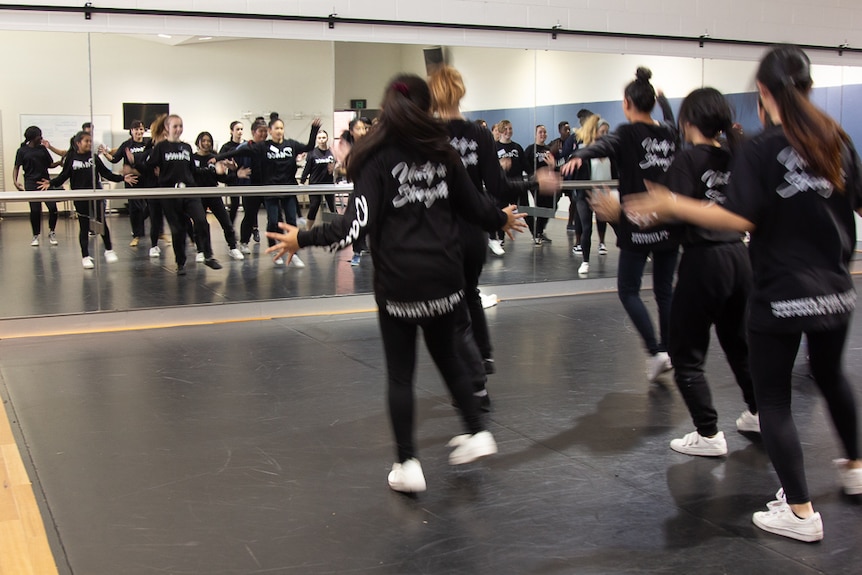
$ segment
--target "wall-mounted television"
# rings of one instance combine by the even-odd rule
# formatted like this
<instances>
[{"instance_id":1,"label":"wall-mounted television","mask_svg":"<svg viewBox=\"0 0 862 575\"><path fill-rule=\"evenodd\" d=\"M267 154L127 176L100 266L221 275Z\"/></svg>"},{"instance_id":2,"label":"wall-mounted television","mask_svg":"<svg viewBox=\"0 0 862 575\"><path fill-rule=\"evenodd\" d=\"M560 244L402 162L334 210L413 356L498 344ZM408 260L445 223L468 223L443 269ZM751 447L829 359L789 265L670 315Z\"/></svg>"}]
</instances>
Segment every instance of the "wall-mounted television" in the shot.
<instances>
[{"instance_id":1,"label":"wall-mounted television","mask_svg":"<svg viewBox=\"0 0 862 575\"><path fill-rule=\"evenodd\" d=\"M125 129L129 129L130 125L133 120L141 120L147 129L159 114L170 114L169 103L123 103L123 125Z\"/></svg>"}]
</instances>

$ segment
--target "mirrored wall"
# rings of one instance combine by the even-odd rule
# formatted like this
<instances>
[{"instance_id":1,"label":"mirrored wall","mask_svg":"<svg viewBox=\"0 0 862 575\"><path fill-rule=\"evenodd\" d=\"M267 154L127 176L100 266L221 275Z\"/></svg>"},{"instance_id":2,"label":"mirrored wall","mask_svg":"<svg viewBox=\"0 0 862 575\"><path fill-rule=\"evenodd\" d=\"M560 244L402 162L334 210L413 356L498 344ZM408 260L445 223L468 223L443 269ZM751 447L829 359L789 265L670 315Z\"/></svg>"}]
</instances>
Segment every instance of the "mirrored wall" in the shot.
<instances>
[{"instance_id":1,"label":"mirrored wall","mask_svg":"<svg viewBox=\"0 0 862 575\"><path fill-rule=\"evenodd\" d=\"M26 126L38 125L53 148L68 149L69 139L86 120L94 122L94 145L115 148L129 137L125 104L165 103L185 121L183 139L192 144L201 131L211 132L217 150L230 139L230 123L241 121L248 139L252 120L276 111L285 124L285 136L305 143L314 117L321 117L324 130L336 138L336 118L363 100L366 106L355 114L372 116L388 79L401 70L425 75L425 46L314 41L39 32L0 32L8 81L0 97L3 190L14 191L13 168ZM257 213L260 242L251 241L243 260L233 260L219 223L210 220L214 254L224 267L216 271L194 263L195 247L188 245L189 274L178 278L168 235L159 239L160 255L151 258L150 220L146 221L147 234L134 247L126 201L111 199L106 220L118 261L107 262L101 237L86 239L95 268L83 269L78 224L72 202L59 202L55 246L48 241L50 219L43 203L39 246L34 246L29 207L25 202L1 202L0 263L3 271L0 317L18 317L352 294L372 291L373 266L369 254L362 255L359 265L351 265L352 253L314 249L301 252L306 267L277 266L265 252L266 211ZM707 84L727 93L747 134L758 131L753 80L756 63L744 61L443 46L444 59L463 73L468 91L461 105L467 119L484 119L489 126L506 118L513 123L512 139L524 148L535 142L537 125L545 125L548 143L557 138L561 121L578 128L578 112L585 108L606 118L612 128L624 121L621 106L622 90L640 64L652 68L654 85L666 93L675 110L688 91ZM584 256L572 252L578 238L568 227L568 199L563 193L553 201L555 211L545 230L550 241L538 246L526 235L505 243L505 256L489 255L482 281L488 285L557 281L614 276L617 260L613 229L603 238L608 254L593 253L589 275L576 274ZM860 115L849 112L862 83L862 72L855 67L815 66L815 101L840 121L858 142L862 135ZM234 222L237 233L246 214L240 211ZM599 246L598 230L593 229L593 246ZM121 163L108 165L121 174Z\"/></svg>"}]
</instances>

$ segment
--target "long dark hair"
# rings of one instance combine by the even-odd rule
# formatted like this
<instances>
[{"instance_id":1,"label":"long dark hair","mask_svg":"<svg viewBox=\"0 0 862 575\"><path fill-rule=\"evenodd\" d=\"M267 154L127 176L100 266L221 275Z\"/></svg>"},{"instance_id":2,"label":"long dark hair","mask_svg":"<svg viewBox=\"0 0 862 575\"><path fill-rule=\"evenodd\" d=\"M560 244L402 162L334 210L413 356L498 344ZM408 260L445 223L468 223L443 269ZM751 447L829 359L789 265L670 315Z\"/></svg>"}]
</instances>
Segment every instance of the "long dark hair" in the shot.
<instances>
[{"instance_id":1,"label":"long dark hair","mask_svg":"<svg viewBox=\"0 0 862 575\"><path fill-rule=\"evenodd\" d=\"M638 67L636 73L636 79L629 83L624 90L625 99L629 100L635 107L638 111L650 113L654 107L656 102L656 92L650 81L652 74L651 70L645 67Z\"/></svg>"},{"instance_id":2,"label":"long dark hair","mask_svg":"<svg viewBox=\"0 0 862 575\"><path fill-rule=\"evenodd\" d=\"M693 90L682 102L679 112L679 124L682 129L684 123L689 123L698 129L706 138L717 139L723 133L731 150L735 150L740 142L738 131L733 128L733 119L731 109L725 97L716 89L709 87Z\"/></svg>"},{"instance_id":3,"label":"long dark hair","mask_svg":"<svg viewBox=\"0 0 862 575\"><path fill-rule=\"evenodd\" d=\"M384 93L379 121L366 136L356 142L347 159L347 171L349 179L356 181L368 158L384 145L391 144L418 154L430 161L442 162L456 159L454 149L449 142L448 133L444 124L435 120L430 114L431 96L427 83L418 76L410 74L402 74L395 77L388 85Z\"/></svg>"},{"instance_id":4,"label":"long dark hair","mask_svg":"<svg viewBox=\"0 0 862 575\"><path fill-rule=\"evenodd\" d=\"M780 111L782 128L793 149L806 161L813 172L825 178L839 191L843 191L842 160L845 144L849 142L849 138L840 125L810 102L808 98L812 85L809 57L799 48L794 46L781 46L772 49L761 61L756 78L772 95Z\"/></svg>"}]
</instances>

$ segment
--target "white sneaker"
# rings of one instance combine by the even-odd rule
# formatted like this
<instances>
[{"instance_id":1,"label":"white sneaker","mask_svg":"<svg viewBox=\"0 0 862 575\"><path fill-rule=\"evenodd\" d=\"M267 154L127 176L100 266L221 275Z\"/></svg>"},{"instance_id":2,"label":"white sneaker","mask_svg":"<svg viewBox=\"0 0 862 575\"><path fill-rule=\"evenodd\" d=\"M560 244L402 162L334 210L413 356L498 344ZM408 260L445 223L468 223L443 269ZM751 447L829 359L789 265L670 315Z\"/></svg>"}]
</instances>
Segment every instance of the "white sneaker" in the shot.
<instances>
[{"instance_id":1,"label":"white sneaker","mask_svg":"<svg viewBox=\"0 0 862 575\"><path fill-rule=\"evenodd\" d=\"M487 309L493 307L497 305L499 300L495 294L487 295L480 293L480 298L482 305L483 309Z\"/></svg>"},{"instance_id":2,"label":"white sneaker","mask_svg":"<svg viewBox=\"0 0 862 575\"><path fill-rule=\"evenodd\" d=\"M493 254L499 256L503 256L505 253L500 240L489 240L489 248Z\"/></svg>"},{"instance_id":3,"label":"white sneaker","mask_svg":"<svg viewBox=\"0 0 862 575\"><path fill-rule=\"evenodd\" d=\"M82 264L84 269L93 269L95 266L93 258L89 256L82 258Z\"/></svg>"},{"instance_id":4,"label":"white sneaker","mask_svg":"<svg viewBox=\"0 0 862 575\"><path fill-rule=\"evenodd\" d=\"M753 523L762 530L786 537L806 542L813 542L822 540L824 535L822 519L818 511L806 519L797 517L786 502L770 502L771 504L780 503L770 507L765 511L755 512L752 517Z\"/></svg>"},{"instance_id":5,"label":"white sneaker","mask_svg":"<svg viewBox=\"0 0 862 575\"><path fill-rule=\"evenodd\" d=\"M720 431L712 438L703 437L696 430L679 439L675 439L670 442L670 446L672 450L688 455L712 457L727 455L727 446L724 434Z\"/></svg>"},{"instance_id":6,"label":"white sneaker","mask_svg":"<svg viewBox=\"0 0 862 575\"><path fill-rule=\"evenodd\" d=\"M606 246L603 242L599 244L598 253L600 255L607 255L608 251Z\"/></svg>"},{"instance_id":7,"label":"white sneaker","mask_svg":"<svg viewBox=\"0 0 862 575\"><path fill-rule=\"evenodd\" d=\"M457 465L469 463L490 455L497 453L498 449L495 441L491 433L487 431L482 431L472 435L468 434L457 436L448 443L448 447L456 447L450 454L448 462L452 465Z\"/></svg>"},{"instance_id":8,"label":"white sneaker","mask_svg":"<svg viewBox=\"0 0 862 575\"><path fill-rule=\"evenodd\" d=\"M583 263L579 266L577 274L581 275L587 275L589 271L589 263L587 262L581 262Z\"/></svg>"},{"instance_id":9,"label":"white sneaker","mask_svg":"<svg viewBox=\"0 0 862 575\"><path fill-rule=\"evenodd\" d=\"M245 254L249 254L251 253L251 249L249 248L248 243L240 243L240 249L241 253Z\"/></svg>"},{"instance_id":10,"label":"white sneaker","mask_svg":"<svg viewBox=\"0 0 862 575\"><path fill-rule=\"evenodd\" d=\"M672 369L671 361L667 352L658 352L657 354L647 359L647 365L646 369L648 381L653 382L662 374Z\"/></svg>"},{"instance_id":11,"label":"white sneaker","mask_svg":"<svg viewBox=\"0 0 862 575\"><path fill-rule=\"evenodd\" d=\"M236 260L244 260L244 256L242 252L238 249L234 248L234 249L229 250L229 257Z\"/></svg>"},{"instance_id":12,"label":"white sneaker","mask_svg":"<svg viewBox=\"0 0 862 575\"><path fill-rule=\"evenodd\" d=\"M736 422L737 430L740 432L760 433L760 427L759 416L754 414L750 410L746 409L737 419Z\"/></svg>"},{"instance_id":13,"label":"white sneaker","mask_svg":"<svg viewBox=\"0 0 862 575\"><path fill-rule=\"evenodd\" d=\"M51 230L48 237L50 245L54 246L58 245L58 241L56 238L55 232Z\"/></svg>"},{"instance_id":14,"label":"white sneaker","mask_svg":"<svg viewBox=\"0 0 862 575\"><path fill-rule=\"evenodd\" d=\"M105 259L107 263L115 263L118 261L118 257L116 253L112 250L106 250L104 256L105 254Z\"/></svg>"},{"instance_id":15,"label":"white sneaker","mask_svg":"<svg viewBox=\"0 0 862 575\"><path fill-rule=\"evenodd\" d=\"M274 264L278 266L280 266L284 265L284 259L280 257L274 260Z\"/></svg>"},{"instance_id":16,"label":"white sneaker","mask_svg":"<svg viewBox=\"0 0 862 575\"><path fill-rule=\"evenodd\" d=\"M154 246L150 248L149 253L149 257L159 257L161 253L159 246Z\"/></svg>"},{"instance_id":17,"label":"white sneaker","mask_svg":"<svg viewBox=\"0 0 862 575\"><path fill-rule=\"evenodd\" d=\"M30 245L34 247L38 247L40 244L40 237L39 235L35 235L32 240L30 244Z\"/></svg>"},{"instance_id":18,"label":"white sneaker","mask_svg":"<svg viewBox=\"0 0 862 575\"><path fill-rule=\"evenodd\" d=\"M307 225L308 221L305 217L298 217L296 221L297 223L297 227L301 229L305 229Z\"/></svg>"},{"instance_id":19,"label":"white sneaker","mask_svg":"<svg viewBox=\"0 0 862 575\"><path fill-rule=\"evenodd\" d=\"M786 505L786 499L783 488L780 488L776 493L776 499L771 501L767 503L767 508L771 510Z\"/></svg>"},{"instance_id":20,"label":"white sneaker","mask_svg":"<svg viewBox=\"0 0 862 575\"><path fill-rule=\"evenodd\" d=\"M395 491L408 493L423 492L426 490L426 483L419 460L412 458L402 463L394 463L388 477L389 487Z\"/></svg>"},{"instance_id":21,"label":"white sneaker","mask_svg":"<svg viewBox=\"0 0 862 575\"><path fill-rule=\"evenodd\" d=\"M851 495L858 495L862 494L862 468L851 469L847 467L848 459L834 459L833 462L837 470L840 482L846 494Z\"/></svg>"},{"instance_id":22,"label":"white sneaker","mask_svg":"<svg viewBox=\"0 0 862 575\"><path fill-rule=\"evenodd\" d=\"M203 252L197 252L195 259L196 263L201 263L205 262L205 256Z\"/></svg>"},{"instance_id":23,"label":"white sneaker","mask_svg":"<svg viewBox=\"0 0 862 575\"><path fill-rule=\"evenodd\" d=\"M305 268L306 264L301 260L297 254L294 254L291 259L290 264L298 268Z\"/></svg>"}]
</instances>

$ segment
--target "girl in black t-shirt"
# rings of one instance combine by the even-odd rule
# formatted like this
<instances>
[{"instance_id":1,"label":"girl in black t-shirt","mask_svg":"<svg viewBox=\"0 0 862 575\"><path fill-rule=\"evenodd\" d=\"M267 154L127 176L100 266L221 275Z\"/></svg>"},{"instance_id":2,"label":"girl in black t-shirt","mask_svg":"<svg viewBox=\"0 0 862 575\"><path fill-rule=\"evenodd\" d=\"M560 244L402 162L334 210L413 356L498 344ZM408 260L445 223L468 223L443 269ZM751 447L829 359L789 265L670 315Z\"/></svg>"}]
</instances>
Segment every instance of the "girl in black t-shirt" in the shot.
<instances>
[{"instance_id":1,"label":"girl in black t-shirt","mask_svg":"<svg viewBox=\"0 0 862 575\"><path fill-rule=\"evenodd\" d=\"M205 131L198 134L196 141L197 152L192 156L195 167L195 181L197 187L216 187L219 182L225 182L228 178L227 174L219 175L213 170L207 170L215 156L213 152L213 138L211 133ZM243 260L244 256L238 248L235 230L221 196L202 197L201 201L205 210L209 209L220 225L229 249L229 257L236 260ZM195 260L201 263L204 259L204 247L202 243L198 243L196 238L196 245L199 250Z\"/></svg>"},{"instance_id":2,"label":"girl in black t-shirt","mask_svg":"<svg viewBox=\"0 0 862 575\"><path fill-rule=\"evenodd\" d=\"M842 370L842 357L856 296L848 265L856 242L854 212L862 214L862 166L851 141L838 124L808 101L812 84L809 59L800 48L785 46L771 50L760 63L756 79L764 109L774 125L747 143L735 158L724 207L678 196L656 185L651 195L631 202L626 208L636 215L655 214L659 217L685 220L712 229L751 230L750 252L755 283L749 305L750 363L763 440L782 487L767 511L755 512L753 522L763 530L803 541L816 541L823 538L822 518L813 509L806 482L801 445L791 412L792 373L802 335L806 334L812 376L823 395L847 458L834 461L844 492L854 495L862 494L862 469L854 393Z\"/></svg>"},{"instance_id":3,"label":"girl in black t-shirt","mask_svg":"<svg viewBox=\"0 0 862 575\"><path fill-rule=\"evenodd\" d=\"M461 350L465 337L462 253L456 213L488 229L517 229L522 227L512 205L504 211L496 209L491 200L474 189L457 154L453 151L445 127L430 116L431 97L426 83L416 75L398 75L385 92L378 126L352 148L346 168L354 186L345 215L305 232L283 223L279 226L287 233L267 233L279 243L268 251L291 256L302 246L315 245L343 248L367 233L373 237L374 288L387 365L389 413L397 445L397 458L388 477L390 488L403 492L417 492L426 490L424 474L416 457L413 378L415 369L417 329L421 328L429 351L460 410L467 433L451 440L450 465L463 464L497 452L493 436L485 428L477 404L472 395L474 379L482 370L477 355L470 366Z\"/></svg>"},{"instance_id":4,"label":"girl in black t-shirt","mask_svg":"<svg viewBox=\"0 0 862 575\"><path fill-rule=\"evenodd\" d=\"M313 185L322 184L334 184L335 157L328 143L328 133L321 129L316 136L316 147L307 154L305 167L300 178L301 183L309 183ZM307 229L312 229L323 199L325 201L330 213L335 213L335 199L334 194L311 194L307 223Z\"/></svg>"},{"instance_id":5,"label":"girl in black t-shirt","mask_svg":"<svg viewBox=\"0 0 862 575\"><path fill-rule=\"evenodd\" d=\"M662 373L672 369L667 347L674 274L678 257L678 246L668 227L663 225L642 229L620 217L616 231L620 253L617 282L619 298L642 338L649 354L646 370L648 380L653 381ZM651 71L643 67L637 69L636 78L625 88L623 110L629 123L619 126L616 130L587 147L576 150L561 171L564 176L573 173L585 159L608 157L615 161L619 174L619 198L624 202L627 195L645 191L644 179L660 180L671 163L677 146L678 135L668 101L650 84ZM658 307L660 339L656 339L654 327L640 293L642 278L647 259L651 255L653 265L653 289ZM652 118L651 113L657 101L661 106L665 121L660 123Z\"/></svg>"},{"instance_id":6,"label":"girl in black t-shirt","mask_svg":"<svg viewBox=\"0 0 862 575\"><path fill-rule=\"evenodd\" d=\"M156 179L151 175L144 176L138 171L133 168L135 161L129 162L126 157L127 152L139 160L145 158L149 151L150 144L144 140L145 129L142 120L132 120L129 130L130 138L125 141L113 152L102 150L102 152L111 163L116 163L124 161L123 169L124 173L133 173L139 177L137 184L126 184L126 188L151 188L157 185ZM147 199L142 198L128 200L129 217L133 236L129 247L137 247L141 238L145 237L145 220L148 216L149 210Z\"/></svg>"},{"instance_id":7,"label":"girl in black t-shirt","mask_svg":"<svg viewBox=\"0 0 862 575\"><path fill-rule=\"evenodd\" d=\"M24 141L17 151L13 171L13 181L18 191L36 191L40 185L49 180L48 169L55 167L62 162L53 160L49 152L43 144L41 129L35 126L30 126L25 130ZM31 246L38 246L40 242L42 212L41 208L42 202L29 202L31 227L33 235ZM58 218L57 202L49 201L45 203L49 213L49 243L57 246L55 231ZM23 167L24 185L18 183L18 175Z\"/></svg>"},{"instance_id":8,"label":"girl in black t-shirt","mask_svg":"<svg viewBox=\"0 0 862 575\"><path fill-rule=\"evenodd\" d=\"M752 285L752 271L748 253L739 232L715 231L688 224L676 230L683 248L671 309L669 347L676 384L688 408L696 430L670 442L672 450L691 455L718 456L727 454L727 441L718 427L718 418L704 370L712 325L748 407L736 421L737 429L743 432L759 432L760 428L750 371L745 317L747 304ZM690 93L680 106L679 125L684 139L693 145L677 154L666 175L666 184L678 194L720 205L724 205L726 187L730 173L731 151L736 149L738 136L734 129L730 107L722 94L713 88L701 88ZM718 140L725 134L730 149L723 148Z\"/></svg>"}]
</instances>

